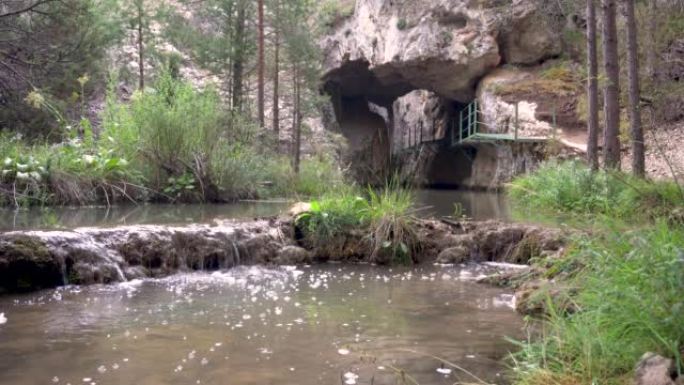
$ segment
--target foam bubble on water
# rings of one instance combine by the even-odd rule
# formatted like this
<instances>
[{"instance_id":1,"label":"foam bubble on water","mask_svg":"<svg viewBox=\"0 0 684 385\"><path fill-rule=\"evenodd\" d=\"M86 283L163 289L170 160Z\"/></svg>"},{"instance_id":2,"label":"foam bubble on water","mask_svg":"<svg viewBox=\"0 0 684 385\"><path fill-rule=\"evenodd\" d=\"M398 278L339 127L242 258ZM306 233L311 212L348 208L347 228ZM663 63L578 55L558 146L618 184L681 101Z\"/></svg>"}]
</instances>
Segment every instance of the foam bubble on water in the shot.
<instances>
[{"instance_id":1,"label":"foam bubble on water","mask_svg":"<svg viewBox=\"0 0 684 385\"><path fill-rule=\"evenodd\" d=\"M8 320L5 315L5 313L0 313L0 325L6 324Z\"/></svg>"},{"instance_id":2,"label":"foam bubble on water","mask_svg":"<svg viewBox=\"0 0 684 385\"><path fill-rule=\"evenodd\" d=\"M54 383L58 383L59 382L59 378L56 376L55 375L52 379L53 384Z\"/></svg>"},{"instance_id":3,"label":"foam bubble on water","mask_svg":"<svg viewBox=\"0 0 684 385\"><path fill-rule=\"evenodd\" d=\"M452 370L448 368L437 368L436 371L441 374L447 375L451 374Z\"/></svg>"},{"instance_id":4,"label":"foam bubble on water","mask_svg":"<svg viewBox=\"0 0 684 385\"><path fill-rule=\"evenodd\" d=\"M350 350L349 349L341 348L342 349L338 349L338 354L342 355L346 355L350 354Z\"/></svg>"},{"instance_id":5,"label":"foam bubble on water","mask_svg":"<svg viewBox=\"0 0 684 385\"><path fill-rule=\"evenodd\" d=\"M359 377L358 375L352 372L347 372L344 374L345 384L352 385L356 384Z\"/></svg>"},{"instance_id":6,"label":"foam bubble on water","mask_svg":"<svg viewBox=\"0 0 684 385\"><path fill-rule=\"evenodd\" d=\"M102 374L106 372L107 370L107 368L103 365L102 365L97 368L97 371Z\"/></svg>"}]
</instances>

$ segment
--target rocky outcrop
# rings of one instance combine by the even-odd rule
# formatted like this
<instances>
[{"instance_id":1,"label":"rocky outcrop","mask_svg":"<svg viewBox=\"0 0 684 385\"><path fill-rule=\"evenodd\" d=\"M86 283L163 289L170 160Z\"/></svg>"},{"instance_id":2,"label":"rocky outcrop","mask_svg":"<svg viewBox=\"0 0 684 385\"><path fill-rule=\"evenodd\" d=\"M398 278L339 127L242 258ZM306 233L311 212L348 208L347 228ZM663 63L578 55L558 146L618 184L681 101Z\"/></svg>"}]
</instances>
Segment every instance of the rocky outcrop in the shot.
<instances>
[{"instance_id":1,"label":"rocky outcrop","mask_svg":"<svg viewBox=\"0 0 684 385\"><path fill-rule=\"evenodd\" d=\"M354 16L338 26L333 33L323 39L325 81L330 92L348 96L363 95L375 103L383 104L418 88L432 91L443 97L463 101L472 100L477 80L504 62L512 64L532 64L559 54L561 49L557 33L544 19L534 0L518 0L501 5L491 1L432 0L428 1L399 0L357 0Z\"/></svg>"},{"instance_id":2,"label":"rocky outcrop","mask_svg":"<svg viewBox=\"0 0 684 385\"><path fill-rule=\"evenodd\" d=\"M557 31L548 23L536 0L517 0L510 2L445 0L410 1L406 0L357 0L353 16L337 24L332 32L320 41L324 54L322 88L331 98L337 123L328 125L341 133L349 142L347 154L341 158L351 166L352 175L362 183L376 183L391 173L390 168L410 167L402 173L416 174L422 180L428 168L405 163L401 150L443 138L450 132L460 111L475 98L479 81L503 64L534 64L559 54L561 49ZM433 164L435 154L419 154L417 164ZM488 188L492 183L481 185L476 177L471 185ZM428 147L436 154L441 150Z\"/></svg>"},{"instance_id":3,"label":"rocky outcrop","mask_svg":"<svg viewBox=\"0 0 684 385\"><path fill-rule=\"evenodd\" d=\"M307 243L302 229L297 229L290 218L240 222L230 221L207 225L192 225L181 227L151 226L133 226L110 228L87 228L68 231L39 231L0 233L0 292L28 291L70 284L111 283L146 277L159 277L186 271L227 269L237 265L266 264L290 265L332 261L388 263L389 260L373 257L369 243L369 235L359 230L339 233L332 239L314 244ZM496 261L527 263L529 259L541 253L557 252L562 244L561 232L529 226L490 222L444 222L432 220L416 220L415 227L418 252L411 258L416 262L458 263Z\"/></svg>"},{"instance_id":4,"label":"rocky outcrop","mask_svg":"<svg viewBox=\"0 0 684 385\"><path fill-rule=\"evenodd\" d=\"M437 263L485 262L492 261L520 264L528 264L533 257L555 254L561 250L564 244L564 234L559 230L522 224L510 223L505 224L497 221L452 223L448 226L457 226L456 230L438 232L441 236L433 236L437 248L442 250L437 257Z\"/></svg>"},{"instance_id":5,"label":"rocky outcrop","mask_svg":"<svg viewBox=\"0 0 684 385\"><path fill-rule=\"evenodd\" d=\"M421 143L433 141L444 138L448 130L450 115L445 101L436 94L425 90L415 90L397 99L392 105L393 117L393 135L392 152L396 153Z\"/></svg>"},{"instance_id":6,"label":"rocky outcrop","mask_svg":"<svg viewBox=\"0 0 684 385\"><path fill-rule=\"evenodd\" d=\"M674 361L651 352L644 354L636 366L635 371L635 376L634 381L635 385L673 385L682 383L684 378L677 379L677 368Z\"/></svg>"},{"instance_id":7,"label":"rocky outcrop","mask_svg":"<svg viewBox=\"0 0 684 385\"><path fill-rule=\"evenodd\" d=\"M521 100L517 97L509 97L505 96L506 87L514 88L516 84L534 79L531 74L512 68L501 68L487 75L480 83L477 91L478 99L482 112L483 128L489 132L500 133L515 133L517 124L517 132L520 137L535 137L546 138L552 136L552 125L548 122L537 119L537 110L540 106L533 101ZM518 109L516 118L516 104Z\"/></svg>"}]
</instances>

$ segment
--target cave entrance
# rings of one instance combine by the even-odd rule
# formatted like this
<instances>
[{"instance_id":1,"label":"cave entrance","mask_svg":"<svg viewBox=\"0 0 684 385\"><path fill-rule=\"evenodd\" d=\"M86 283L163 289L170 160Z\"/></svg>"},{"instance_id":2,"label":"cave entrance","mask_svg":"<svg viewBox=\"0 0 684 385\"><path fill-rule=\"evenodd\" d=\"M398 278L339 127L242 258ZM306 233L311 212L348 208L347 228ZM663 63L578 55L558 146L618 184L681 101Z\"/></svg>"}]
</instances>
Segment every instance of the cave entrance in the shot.
<instances>
[{"instance_id":1,"label":"cave entrance","mask_svg":"<svg viewBox=\"0 0 684 385\"><path fill-rule=\"evenodd\" d=\"M439 141L428 142L424 144L429 146L429 155L422 155L426 158L424 164L422 183L427 187L441 189L453 189L466 188L473 177L475 169L475 159L482 150L481 146L475 145L458 143L460 125L459 120L463 116L467 116L467 110L472 101L466 101L446 100L442 99L442 103L446 110L446 124L439 137ZM429 116L429 111L424 112Z\"/></svg>"},{"instance_id":2,"label":"cave entrance","mask_svg":"<svg viewBox=\"0 0 684 385\"><path fill-rule=\"evenodd\" d=\"M354 165L352 170L355 180L374 185L385 183L390 171L391 133L390 117L387 109L369 102L365 97L347 97L341 96L335 108L336 117L341 131L348 142L349 150L347 162Z\"/></svg>"}]
</instances>

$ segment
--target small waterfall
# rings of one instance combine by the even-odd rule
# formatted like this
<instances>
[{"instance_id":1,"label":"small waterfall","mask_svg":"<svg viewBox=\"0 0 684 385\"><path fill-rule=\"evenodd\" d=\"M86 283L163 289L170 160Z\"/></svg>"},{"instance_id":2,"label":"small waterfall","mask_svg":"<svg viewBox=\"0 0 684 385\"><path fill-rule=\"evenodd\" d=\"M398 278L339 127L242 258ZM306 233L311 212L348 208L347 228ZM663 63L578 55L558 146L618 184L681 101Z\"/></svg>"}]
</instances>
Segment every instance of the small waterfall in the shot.
<instances>
[{"instance_id":1,"label":"small waterfall","mask_svg":"<svg viewBox=\"0 0 684 385\"><path fill-rule=\"evenodd\" d=\"M62 277L62 284L63 286L67 286L69 284L67 270L66 262L65 262L64 258L59 258Z\"/></svg>"},{"instance_id":2,"label":"small waterfall","mask_svg":"<svg viewBox=\"0 0 684 385\"><path fill-rule=\"evenodd\" d=\"M114 263L112 264L117 274L119 282L126 282L128 281L123 271L119 265L120 264Z\"/></svg>"},{"instance_id":3,"label":"small waterfall","mask_svg":"<svg viewBox=\"0 0 684 385\"><path fill-rule=\"evenodd\" d=\"M234 241L230 242L232 243L234 260L234 265L237 266L241 263L239 250L236 243Z\"/></svg>"},{"instance_id":4,"label":"small waterfall","mask_svg":"<svg viewBox=\"0 0 684 385\"><path fill-rule=\"evenodd\" d=\"M266 236L274 225L266 220L240 223L231 223L224 226L195 225L184 227L150 226L128 226L112 228L84 228L67 231L30 231L0 234L0 242L21 244L20 250L28 250L23 258L35 264L29 267L52 278L48 280L35 273L36 282L31 282L36 288L59 285L124 282L131 278L168 275L179 271L228 269L250 261L249 250L267 248L275 242L282 245L282 240L276 236ZM39 247L34 255L25 245L32 242ZM49 264L44 263L45 258L40 259L42 245L50 260ZM259 260L269 261L267 257ZM0 282L1 290L4 282Z\"/></svg>"}]
</instances>

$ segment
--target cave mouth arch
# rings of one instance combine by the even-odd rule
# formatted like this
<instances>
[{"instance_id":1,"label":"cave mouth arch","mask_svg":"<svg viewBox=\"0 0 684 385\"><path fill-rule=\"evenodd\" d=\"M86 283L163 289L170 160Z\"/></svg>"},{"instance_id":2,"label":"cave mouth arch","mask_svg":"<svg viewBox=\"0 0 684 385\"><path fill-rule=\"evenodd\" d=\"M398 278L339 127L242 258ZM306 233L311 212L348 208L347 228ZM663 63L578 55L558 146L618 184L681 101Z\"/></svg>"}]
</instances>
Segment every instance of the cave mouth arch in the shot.
<instances>
[{"instance_id":1,"label":"cave mouth arch","mask_svg":"<svg viewBox=\"0 0 684 385\"><path fill-rule=\"evenodd\" d=\"M349 148L342 162L350 166L349 170L356 181L363 184L382 185L394 174L408 174L402 168L407 165L403 160L406 154L428 144L434 152L433 159L425 161L430 164L426 180L419 184L440 186L457 187L459 178L466 178L472 168L468 156L462 151L453 151L450 141L453 130L458 127L458 116L475 98L475 84L446 96L436 92L432 88L417 86L399 71L383 68L371 70L366 61L350 61L325 76L322 91L331 97L337 129L347 140ZM458 169L458 178L447 178L447 172L440 169L441 163Z\"/></svg>"}]
</instances>

